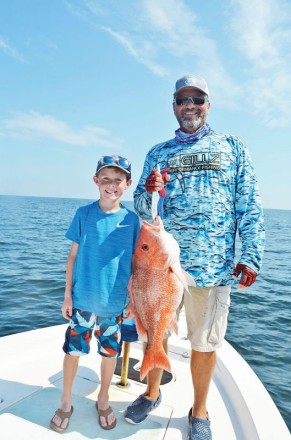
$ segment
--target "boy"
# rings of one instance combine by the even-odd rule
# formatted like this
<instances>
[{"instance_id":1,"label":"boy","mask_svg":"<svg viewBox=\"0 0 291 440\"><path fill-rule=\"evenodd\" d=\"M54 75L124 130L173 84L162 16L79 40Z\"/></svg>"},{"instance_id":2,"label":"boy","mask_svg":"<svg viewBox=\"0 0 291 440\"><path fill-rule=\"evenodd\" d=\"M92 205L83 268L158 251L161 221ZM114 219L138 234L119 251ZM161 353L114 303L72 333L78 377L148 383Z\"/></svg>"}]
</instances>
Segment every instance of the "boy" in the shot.
<instances>
[{"instance_id":1,"label":"boy","mask_svg":"<svg viewBox=\"0 0 291 440\"><path fill-rule=\"evenodd\" d=\"M121 353L121 341L120 330L123 312L127 303L127 287L131 272L131 261L139 232L139 220L137 215L120 204L120 199L124 192L131 185L131 166L128 160L117 155L101 157L97 165L96 173L93 179L100 191L100 199L92 204L79 208L65 236L72 241L67 263L66 284L64 301L62 307L62 313L65 319L70 319L70 323L66 333L63 349L65 353L63 369L63 390L60 407L51 420L50 426L54 431L61 432L65 431L69 424L69 419L73 412L72 399L72 386L77 370L80 356L89 353L89 345L95 324L94 334L98 342L98 352L102 356L101 367L101 382L96 407L101 428L108 430L114 428L116 424L116 418L109 404L108 392L116 364L116 359Z\"/></svg>"}]
</instances>

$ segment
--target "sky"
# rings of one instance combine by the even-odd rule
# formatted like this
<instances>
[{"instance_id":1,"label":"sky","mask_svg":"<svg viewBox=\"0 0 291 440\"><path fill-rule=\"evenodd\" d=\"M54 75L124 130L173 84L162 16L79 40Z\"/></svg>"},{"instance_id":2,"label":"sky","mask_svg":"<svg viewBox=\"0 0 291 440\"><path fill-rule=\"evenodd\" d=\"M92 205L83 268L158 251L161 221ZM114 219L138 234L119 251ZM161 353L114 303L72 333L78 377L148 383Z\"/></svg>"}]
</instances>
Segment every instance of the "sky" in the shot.
<instances>
[{"instance_id":1,"label":"sky","mask_svg":"<svg viewBox=\"0 0 291 440\"><path fill-rule=\"evenodd\" d=\"M291 116L291 0L206 0L202 2L197 0L1 0L0 5L0 194L97 199L99 192L92 179L100 155L117 154L127 157L132 163L132 184L124 196L124 200L130 200L141 173L146 154L153 145L172 138L178 125L173 113L172 100L174 85L177 79L187 74L200 75L208 81L211 105L208 122L216 132L233 134L239 137L248 148L254 163L264 208L291 209L290 183L291 147L290 134Z\"/></svg>"}]
</instances>

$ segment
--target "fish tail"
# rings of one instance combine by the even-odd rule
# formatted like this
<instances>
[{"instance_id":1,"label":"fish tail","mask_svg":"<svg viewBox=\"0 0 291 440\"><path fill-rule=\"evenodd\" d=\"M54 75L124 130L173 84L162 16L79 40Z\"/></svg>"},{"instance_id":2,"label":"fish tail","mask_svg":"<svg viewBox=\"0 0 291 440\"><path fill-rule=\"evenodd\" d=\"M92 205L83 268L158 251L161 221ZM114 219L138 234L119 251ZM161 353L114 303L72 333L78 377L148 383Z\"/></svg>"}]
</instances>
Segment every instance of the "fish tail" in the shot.
<instances>
[{"instance_id":1,"label":"fish tail","mask_svg":"<svg viewBox=\"0 0 291 440\"><path fill-rule=\"evenodd\" d=\"M152 349L147 348L145 352L140 371L140 377L141 381L144 379L149 372L150 371L155 368L160 368L169 372L171 372L171 366L168 358L166 353L163 348L162 346L161 349L157 351L155 351Z\"/></svg>"}]
</instances>

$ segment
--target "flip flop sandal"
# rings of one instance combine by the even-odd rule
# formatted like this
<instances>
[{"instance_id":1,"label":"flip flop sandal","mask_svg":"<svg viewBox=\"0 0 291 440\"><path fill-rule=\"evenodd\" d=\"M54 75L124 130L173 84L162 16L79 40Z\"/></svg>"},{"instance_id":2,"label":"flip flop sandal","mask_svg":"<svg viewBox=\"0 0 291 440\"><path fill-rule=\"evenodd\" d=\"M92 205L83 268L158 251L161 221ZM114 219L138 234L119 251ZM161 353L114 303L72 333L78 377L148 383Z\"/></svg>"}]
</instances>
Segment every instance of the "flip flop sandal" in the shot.
<instances>
[{"instance_id":1,"label":"flip flop sandal","mask_svg":"<svg viewBox=\"0 0 291 440\"><path fill-rule=\"evenodd\" d=\"M59 433L61 433L65 431L68 427L70 418L73 412L73 406L71 406L71 410L67 412L64 411L59 408L56 411L50 422L50 428L55 431ZM56 425L56 424L53 420L55 416L56 414L61 420L61 425L65 419L68 419L67 427L63 428L60 426Z\"/></svg>"},{"instance_id":2,"label":"flip flop sandal","mask_svg":"<svg viewBox=\"0 0 291 440\"><path fill-rule=\"evenodd\" d=\"M98 408L98 402L96 402L96 409L98 413L99 417L99 424L102 429L107 430L113 429L116 425L117 421L115 417L115 420L110 424L108 424L108 420L107 418L113 411L111 407L109 406L106 410L102 410ZM105 426L104 427L101 423L100 417L104 417L106 419L107 425Z\"/></svg>"}]
</instances>

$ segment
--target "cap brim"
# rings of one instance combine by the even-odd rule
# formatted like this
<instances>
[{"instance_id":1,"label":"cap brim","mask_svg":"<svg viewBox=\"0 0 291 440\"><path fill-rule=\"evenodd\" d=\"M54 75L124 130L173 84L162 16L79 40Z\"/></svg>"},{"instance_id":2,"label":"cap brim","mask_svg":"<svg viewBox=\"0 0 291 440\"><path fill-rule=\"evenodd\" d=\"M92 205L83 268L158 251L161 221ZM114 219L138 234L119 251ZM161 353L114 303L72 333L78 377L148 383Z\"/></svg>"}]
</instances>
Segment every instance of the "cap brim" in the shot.
<instances>
[{"instance_id":1,"label":"cap brim","mask_svg":"<svg viewBox=\"0 0 291 440\"><path fill-rule=\"evenodd\" d=\"M108 167L112 167L117 168L123 171L129 175L132 173L128 170L116 164L105 164L100 167L100 168L96 170L96 174L100 172L103 169Z\"/></svg>"},{"instance_id":2,"label":"cap brim","mask_svg":"<svg viewBox=\"0 0 291 440\"><path fill-rule=\"evenodd\" d=\"M174 97L180 92L185 89L191 88L197 90L198 90L204 94L208 96L208 95L209 94L200 88L192 86L186 85L188 86L182 87L177 91L173 94Z\"/></svg>"}]
</instances>

